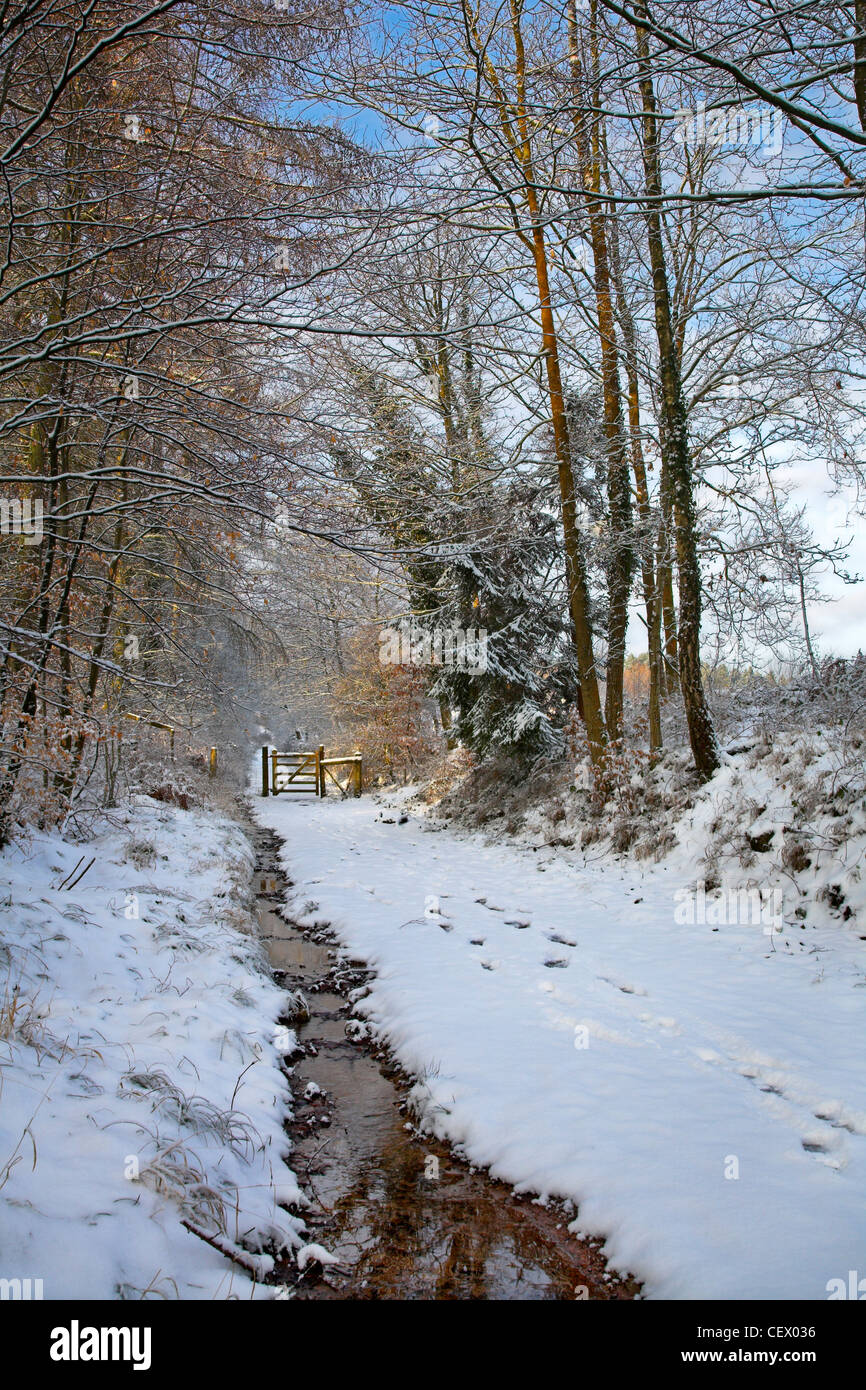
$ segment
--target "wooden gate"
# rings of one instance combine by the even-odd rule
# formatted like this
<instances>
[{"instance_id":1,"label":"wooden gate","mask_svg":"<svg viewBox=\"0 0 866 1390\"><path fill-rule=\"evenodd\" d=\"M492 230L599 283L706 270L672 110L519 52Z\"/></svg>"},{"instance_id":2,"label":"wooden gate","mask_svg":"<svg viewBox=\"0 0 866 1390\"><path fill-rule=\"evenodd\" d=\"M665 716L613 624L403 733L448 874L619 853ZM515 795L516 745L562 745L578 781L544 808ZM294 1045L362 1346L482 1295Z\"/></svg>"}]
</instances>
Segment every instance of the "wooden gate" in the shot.
<instances>
[{"instance_id":1,"label":"wooden gate","mask_svg":"<svg viewBox=\"0 0 866 1390\"><path fill-rule=\"evenodd\" d=\"M362 758L359 752L344 758L325 758L325 748L321 746L312 751L280 752L262 746L262 796L297 793L322 797L326 795L326 777L330 779L344 797L348 795L350 786L355 796L360 796L362 787ZM344 787L331 769L341 765L349 767L349 777Z\"/></svg>"}]
</instances>

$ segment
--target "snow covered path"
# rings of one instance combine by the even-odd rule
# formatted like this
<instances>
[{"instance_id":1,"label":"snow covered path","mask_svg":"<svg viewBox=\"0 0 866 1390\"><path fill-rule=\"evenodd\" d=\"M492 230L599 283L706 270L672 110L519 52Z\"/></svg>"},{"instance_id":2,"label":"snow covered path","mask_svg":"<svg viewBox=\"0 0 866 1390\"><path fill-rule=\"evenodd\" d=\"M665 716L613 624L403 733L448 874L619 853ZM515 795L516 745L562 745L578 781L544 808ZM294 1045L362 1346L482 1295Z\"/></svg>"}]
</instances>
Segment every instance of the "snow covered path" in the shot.
<instances>
[{"instance_id":1,"label":"snow covered path","mask_svg":"<svg viewBox=\"0 0 866 1390\"><path fill-rule=\"evenodd\" d=\"M866 951L856 935L839 929L786 931L771 942L759 927L677 925L673 893L684 881L671 866L579 868L526 851L434 829L370 799L319 802L256 798L254 815L285 838L284 864L294 882L293 916L332 923L351 954L368 962L377 973L371 992L355 1008L419 1081L414 1093L425 1127L517 1187L573 1199L580 1207L577 1230L607 1236L606 1254L614 1268L645 1280L647 1296L667 1298L828 1298L827 1281L866 1271L866 1096Z\"/></svg>"}]
</instances>

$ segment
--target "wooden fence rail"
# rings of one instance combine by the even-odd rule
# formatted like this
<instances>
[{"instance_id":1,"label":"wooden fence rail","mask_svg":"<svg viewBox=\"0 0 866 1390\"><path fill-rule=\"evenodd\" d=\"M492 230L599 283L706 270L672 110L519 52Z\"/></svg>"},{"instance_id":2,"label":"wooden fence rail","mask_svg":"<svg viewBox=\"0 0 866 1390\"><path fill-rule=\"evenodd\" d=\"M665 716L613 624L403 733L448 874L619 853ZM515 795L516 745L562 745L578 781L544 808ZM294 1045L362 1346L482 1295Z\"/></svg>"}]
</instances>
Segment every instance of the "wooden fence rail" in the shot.
<instances>
[{"instance_id":1,"label":"wooden fence rail","mask_svg":"<svg viewBox=\"0 0 866 1390\"><path fill-rule=\"evenodd\" d=\"M324 745L312 751L282 752L263 746L261 750L262 768L262 797L290 793L311 794L321 798L327 794L327 778L331 780L343 797L348 796L350 786L355 797L361 795L363 780L362 756L359 751L345 757L325 758ZM349 766L349 777L344 787L332 769L340 766Z\"/></svg>"}]
</instances>

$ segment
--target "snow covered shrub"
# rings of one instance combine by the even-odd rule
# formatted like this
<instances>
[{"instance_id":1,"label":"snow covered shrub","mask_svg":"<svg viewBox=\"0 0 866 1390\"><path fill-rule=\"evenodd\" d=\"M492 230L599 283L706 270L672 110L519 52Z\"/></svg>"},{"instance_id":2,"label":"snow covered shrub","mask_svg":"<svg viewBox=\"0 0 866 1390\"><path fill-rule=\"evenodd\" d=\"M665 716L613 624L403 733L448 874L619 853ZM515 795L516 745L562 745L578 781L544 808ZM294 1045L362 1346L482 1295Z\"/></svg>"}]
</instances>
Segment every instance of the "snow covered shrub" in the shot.
<instances>
[{"instance_id":1,"label":"snow covered shrub","mask_svg":"<svg viewBox=\"0 0 866 1390\"><path fill-rule=\"evenodd\" d=\"M152 840L141 838L137 838L133 836L126 845L125 858L139 870L152 866L156 861L156 847Z\"/></svg>"},{"instance_id":2,"label":"snow covered shrub","mask_svg":"<svg viewBox=\"0 0 866 1390\"><path fill-rule=\"evenodd\" d=\"M723 665L705 670L707 692L719 736L723 741L734 739L730 752L738 752L737 743L747 741L758 760L767 754L779 729L806 730L843 724L856 736L863 731L866 714L866 657L859 653L852 659L828 658L814 669L806 666L785 677L753 671L731 672Z\"/></svg>"},{"instance_id":3,"label":"snow covered shrub","mask_svg":"<svg viewBox=\"0 0 866 1390\"><path fill-rule=\"evenodd\" d=\"M822 711L826 722L843 723L862 728L866 711L866 657L860 652L851 659L827 658L816 671L806 669L791 685L789 697L792 707L809 712L813 720Z\"/></svg>"}]
</instances>

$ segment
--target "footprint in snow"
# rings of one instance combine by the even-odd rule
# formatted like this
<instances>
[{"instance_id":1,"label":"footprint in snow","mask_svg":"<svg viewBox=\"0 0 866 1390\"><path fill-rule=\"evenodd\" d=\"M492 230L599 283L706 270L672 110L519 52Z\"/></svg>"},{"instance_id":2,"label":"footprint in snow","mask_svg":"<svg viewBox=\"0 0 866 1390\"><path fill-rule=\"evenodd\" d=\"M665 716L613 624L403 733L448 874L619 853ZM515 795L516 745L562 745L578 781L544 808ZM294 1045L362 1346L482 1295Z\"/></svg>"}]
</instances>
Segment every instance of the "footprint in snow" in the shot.
<instances>
[{"instance_id":1,"label":"footprint in snow","mask_svg":"<svg viewBox=\"0 0 866 1390\"><path fill-rule=\"evenodd\" d=\"M828 1124L837 1129L843 1129L852 1134L862 1134L866 1133L861 1117L858 1128L858 1121L853 1118L843 1118L841 1112L842 1108L834 1104L832 1107L828 1106L814 1112L816 1118Z\"/></svg>"},{"instance_id":2,"label":"footprint in snow","mask_svg":"<svg viewBox=\"0 0 866 1390\"><path fill-rule=\"evenodd\" d=\"M815 1155L818 1162L837 1171L847 1167L848 1160L841 1146L841 1141L834 1136L827 1139L814 1134L808 1134L801 1138L801 1144L804 1151Z\"/></svg>"},{"instance_id":3,"label":"footprint in snow","mask_svg":"<svg viewBox=\"0 0 866 1390\"><path fill-rule=\"evenodd\" d=\"M547 939L552 943L565 945L569 947L576 947L577 943L576 942L556 933L548 934Z\"/></svg>"},{"instance_id":4,"label":"footprint in snow","mask_svg":"<svg viewBox=\"0 0 866 1390\"><path fill-rule=\"evenodd\" d=\"M544 961L544 965L549 968L567 968L570 962L566 959L551 958Z\"/></svg>"},{"instance_id":5,"label":"footprint in snow","mask_svg":"<svg viewBox=\"0 0 866 1390\"><path fill-rule=\"evenodd\" d=\"M531 919L523 917L515 917L510 919L505 919L505 924L513 926L519 929L525 929L531 926Z\"/></svg>"},{"instance_id":6,"label":"footprint in snow","mask_svg":"<svg viewBox=\"0 0 866 1390\"><path fill-rule=\"evenodd\" d=\"M474 938L470 940L470 944L477 946L483 946L485 943L484 939L478 938Z\"/></svg>"},{"instance_id":7,"label":"footprint in snow","mask_svg":"<svg viewBox=\"0 0 866 1390\"><path fill-rule=\"evenodd\" d=\"M599 976L599 979L626 994L647 997L648 992L644 987L637 985L633 985L607 977Z\"/></svg>"},{"instance_id":8,"label":"footprint in snow","mask_svg":"<svg viewBox=\"0 0 866 1390\"><path fill-rule=\"evenodd\" d=\"M654 1026L672 1032L680 1033L680 1029L675 1018L663 1016L655 1016L650 1013L645 1012L638 1015L639 1021L648 1026Z\"/></svg>"}]
</instances>

